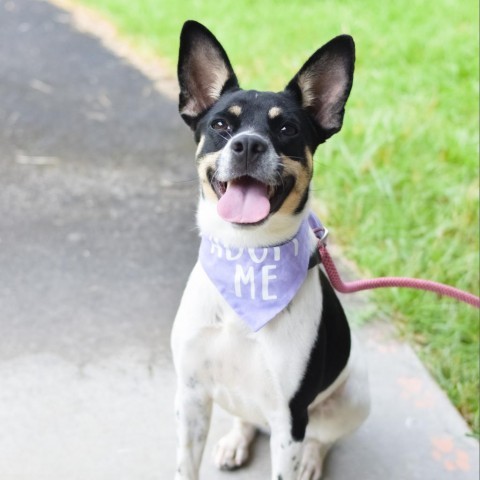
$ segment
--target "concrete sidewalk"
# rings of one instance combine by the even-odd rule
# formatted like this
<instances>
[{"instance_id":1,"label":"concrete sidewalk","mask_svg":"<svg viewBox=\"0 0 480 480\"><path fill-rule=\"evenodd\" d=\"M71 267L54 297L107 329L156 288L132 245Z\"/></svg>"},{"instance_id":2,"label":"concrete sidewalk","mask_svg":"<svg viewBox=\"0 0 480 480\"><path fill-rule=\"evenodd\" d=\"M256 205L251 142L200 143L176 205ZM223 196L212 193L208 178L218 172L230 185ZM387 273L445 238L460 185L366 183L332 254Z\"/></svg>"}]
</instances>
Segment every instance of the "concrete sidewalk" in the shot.
<instances>
[{"instance_id":1,"label":"concrete sidewalk","mask_svg":"<svg viewBox=\"0 0 480 480\"><path fill-rule=\"evenodd\" d=\"M3 0L0 4L0 442L0 480L165 480L173 478L175 449L173 409L174 378L169 349L169 331L181 293L199 246L192 222L197 193L191 136L179 117L175 103L155 90L153 81L106 48L97 38L75 30L70 14L46 2L34 0ZM468 436L468 428L407 345L396 341L386 326L380 323L358 329L370 361L373 407L371 417L360 430L337 446L329 457L324 478L331 480L464 480L478 479L478 443ZM270 478L268 439L260 436L249 468L233 473L216 472L210 464L212 443L228 428L228 416L216 411L203 468L203 479L263 480ZM348 300L350 316L358 315L358 308Z\"/></svg>"}]
</instances>

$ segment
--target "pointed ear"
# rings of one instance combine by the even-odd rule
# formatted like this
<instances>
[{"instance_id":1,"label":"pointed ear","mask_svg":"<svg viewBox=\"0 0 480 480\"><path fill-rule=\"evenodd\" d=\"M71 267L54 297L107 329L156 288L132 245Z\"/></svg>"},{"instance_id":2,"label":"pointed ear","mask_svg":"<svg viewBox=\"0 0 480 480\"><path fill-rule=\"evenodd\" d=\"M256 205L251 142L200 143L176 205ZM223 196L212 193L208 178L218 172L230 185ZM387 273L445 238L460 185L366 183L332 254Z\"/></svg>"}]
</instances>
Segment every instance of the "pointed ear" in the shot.
<instances>
[{"instance_id":1,"label":"pointed ear","mask_svg":"<svg viewBox=\"0 0 480 480\"><path fill-rule=\"evenodd\" d=\"M340 130L342 126L345 106L352 86L355 57L355 47L352 37L345 35L341 35L330 41L314 53L288 85L286 90L293 92L305 109L309 111L322 132L324 140Z\"/></svg>"},{"instance_id":2,"label":"pointed ear","mask_svg":"<svg viewBox=\"0 0 480 480\"><path fill-rule=\"evenodd\" d=\"M209 30L199 23L194 21L186 21L181 32L178 68L178 78L180 87L179 110L182 117L188 125L194 128L199 116L212 106L227 89L238 88L238 82L225 51L218 41Z\"/></svg>"}]
</instances>

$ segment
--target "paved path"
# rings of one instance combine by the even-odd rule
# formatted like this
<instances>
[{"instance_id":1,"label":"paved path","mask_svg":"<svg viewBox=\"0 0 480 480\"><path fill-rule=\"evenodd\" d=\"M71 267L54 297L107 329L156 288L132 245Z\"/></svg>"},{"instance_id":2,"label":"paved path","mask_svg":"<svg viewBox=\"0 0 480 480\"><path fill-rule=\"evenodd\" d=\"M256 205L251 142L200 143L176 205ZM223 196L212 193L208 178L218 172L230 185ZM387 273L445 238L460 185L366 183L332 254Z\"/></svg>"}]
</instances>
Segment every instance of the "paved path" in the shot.
<instances>
[{"instance_id":1,"label":"paved path","mask_svg":"<svg viewBox=\"0 0 480 480\"><path fill-rule=\"evenodd\" d=\"M0 480L166 480L173 477L175 445L172 408L174 381L168 344L171 324L186 277L194 262L197 240L192 224L197 191L190 135L177 115L176 105L153 88L153 82L107 49L96 38L76 31L67 13L47 3L33 0L0 0ZM478 479L478 444L468 436L465 424L422 367L409 347L394 340L382 324L360 329L370 361L374 411L366 424L331 453L324 478L332 480ZM269 479L268 441L261 437L249 469L231 474L213 471L208 454L203 467L203 479ZM217 411L213 424L210 444L227 428L227 417ZM357 316L355 305L348 307Z\"/></svg>"}]
</instances>

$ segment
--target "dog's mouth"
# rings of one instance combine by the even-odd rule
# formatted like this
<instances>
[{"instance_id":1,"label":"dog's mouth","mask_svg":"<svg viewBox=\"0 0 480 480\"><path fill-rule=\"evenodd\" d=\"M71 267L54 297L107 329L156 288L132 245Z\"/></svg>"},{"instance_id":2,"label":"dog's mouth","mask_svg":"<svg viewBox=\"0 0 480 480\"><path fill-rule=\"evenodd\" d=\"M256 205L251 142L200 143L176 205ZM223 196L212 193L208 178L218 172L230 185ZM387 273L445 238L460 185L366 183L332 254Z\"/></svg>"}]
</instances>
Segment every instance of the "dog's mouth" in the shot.
<instances>
[{"instance_id":1,"label":"dog's mouth","mask_svg":"<svg viewBox=\"0 0 480 480\"><path fill-rule=\"evenodd\" d=\"M283 202L290 192L294 184L294 177L287 177L280 185L272 185L264 183L252 177L246 175L231 180L227 182L222 182L215 179L211 175L210 182L218 198L217 211L221 218L231 223L246 225L255 225L264 222L270 214L275 213L281 206Z\"/></svg>"}]
</instances>

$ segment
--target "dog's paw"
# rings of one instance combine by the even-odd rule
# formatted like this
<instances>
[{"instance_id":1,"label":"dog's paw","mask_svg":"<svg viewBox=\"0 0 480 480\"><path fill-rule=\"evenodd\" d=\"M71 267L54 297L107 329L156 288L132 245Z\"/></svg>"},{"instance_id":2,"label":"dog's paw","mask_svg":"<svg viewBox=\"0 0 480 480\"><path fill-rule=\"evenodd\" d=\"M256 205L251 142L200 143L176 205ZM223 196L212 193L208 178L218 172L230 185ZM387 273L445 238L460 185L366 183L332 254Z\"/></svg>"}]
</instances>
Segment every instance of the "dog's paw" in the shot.
<instances>
[{"instance_id":1,"label":"dog's paw","mask_svg":"<svg viewBox=\"0 0 480 480\"><path fill-rule=\"evenodd\" d=\"M329 448L315 441L310 440L305 443L299 471L299 480L320 480L322 476L323 464L325 456Z\"/></svg>"},{"instance_id":2,"label":"dog's paw","mask_svg":"<svg viewBox=\"0 0 480 480\"><path fill-rule=\"evenodd\" d=\"M215 448L214 453L214 462L217 467L222 470L234 470L240 468L248 461L249 455L249 447L255 435L255 428L249 425L245 425L241 428L234 428L226 435L220 439Z\"/></svg>"}]
</instances>

